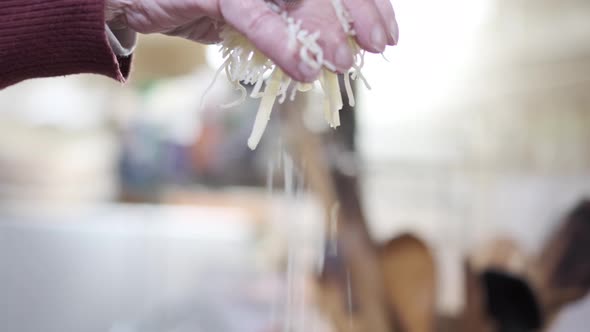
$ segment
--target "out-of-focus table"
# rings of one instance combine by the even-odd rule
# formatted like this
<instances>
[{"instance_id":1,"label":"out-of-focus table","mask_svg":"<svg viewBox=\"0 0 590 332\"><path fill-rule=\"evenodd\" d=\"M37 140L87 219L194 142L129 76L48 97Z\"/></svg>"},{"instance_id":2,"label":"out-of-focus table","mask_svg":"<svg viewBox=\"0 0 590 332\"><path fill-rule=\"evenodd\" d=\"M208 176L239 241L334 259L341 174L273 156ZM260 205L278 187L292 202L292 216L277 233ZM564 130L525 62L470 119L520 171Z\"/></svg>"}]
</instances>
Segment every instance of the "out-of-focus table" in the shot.
<instances>
[{"instance_id":1,"label":"out-of-focus table","mask_svg":"<svg viewBox=\"0 0 590 332\"><path fill-rule=\"evenodd\" d=\"M217 331L262 331L268 325L273 296L273 275L257 270L255 263L255 227L249 215L238 209L224 208L152 206L107 206L64 210L60 213L50 213L44 216L35 212L36 204L25 204L18 208L0 210L0 330L24 332L58 332L71 331L82 332ZM21 214L14 211L30 211Z\"/></svg>"}]
</instances>

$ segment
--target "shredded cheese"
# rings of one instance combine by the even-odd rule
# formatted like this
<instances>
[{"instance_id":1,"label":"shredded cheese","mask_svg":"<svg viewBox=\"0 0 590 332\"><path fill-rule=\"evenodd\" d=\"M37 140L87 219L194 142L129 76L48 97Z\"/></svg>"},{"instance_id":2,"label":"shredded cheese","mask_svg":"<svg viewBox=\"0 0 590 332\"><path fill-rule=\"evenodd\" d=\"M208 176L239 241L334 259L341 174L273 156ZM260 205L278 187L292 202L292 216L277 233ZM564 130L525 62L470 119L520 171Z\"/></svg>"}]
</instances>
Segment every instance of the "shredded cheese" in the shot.
<instances>
[{"instance_id":1,"label":"shredded cheese","mask_svg":"<svg viewBox=\"0 0 590 332\"><path fill-rule=\"evenodd\" d=\"M248 141L248 146L253 150L257 147L268 123L273 107L277 101L282 104L288 97L291 101L295 99L297 92L306 92L312 90L314 85L295 81L283 72L280 68L264 55L243 35L234 29L226 25L221 30L221 47L220 51L225 61L216 74L213 81L205 93L209 91L220 73L224 71L230 81L241 94L240 98L233 102L221 106L224 107L234 107L244 102L247 97L247 93L244 85L253 85L253 89L250 98L261 98L261 100L251 135ZM299 47L300 60L312 68L317 69L323 68L318 79L324 94L324 112L326 121L333 129L340 125L339 111L343 108L343 103L338 76L335 72L335 66L324 58L323 50L318 43L320 32L311 33L301 28L301 21L296 21L287 15L287 11L282 11L281 15L287 24L288 48L293 50ZM350 80L360 79L369 90L370 87L361 72L364 62L364 51L359 47L354 38L355 34L352 24L352 19L340 0L331 0L333 6L343 30L349 37L349 43L355 54L355 61L353 67L344 76L345 89L350 106L356 106ZM275 5L272 10L279 10Z\"/></svg>"}]
</instances>

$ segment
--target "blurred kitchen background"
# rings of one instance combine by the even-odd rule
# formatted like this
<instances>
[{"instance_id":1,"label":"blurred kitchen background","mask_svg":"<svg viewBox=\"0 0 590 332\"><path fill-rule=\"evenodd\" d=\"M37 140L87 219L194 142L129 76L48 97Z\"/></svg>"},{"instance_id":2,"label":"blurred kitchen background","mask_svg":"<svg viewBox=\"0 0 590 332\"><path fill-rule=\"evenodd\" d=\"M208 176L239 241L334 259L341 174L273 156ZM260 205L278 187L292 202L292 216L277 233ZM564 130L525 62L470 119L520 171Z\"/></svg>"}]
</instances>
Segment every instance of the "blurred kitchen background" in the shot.
<instances>
[{"instance_id":1,"label":"blurred kitchen background","mask_svg":"<svg viewBox=\"0 0 590 332\"><path fill-rule=\"evenodd\" d=\"M141 38L130 83L124 86L102 77L88 75L28 81L0 92L0 330L10 332L114 332L337 331L313 302L313 291L306 286L317 268L315 260L322 250L325 225L322 209L312 194L285 189L294 178L300 184L301 171L289 171L293 165L276 112L256 152L246 146L257 108L257 99L227 110L217 106L237 97L222 75L202 103L202 97L221 61L216 47L195 45L178 39L150 36ZM583 0L393 0L401 32L399 45L384 52L388 62L378 55L368 56L365 72L373 90L358 86L360 104L355 111L361 199L372 239L378 244L409 231L428 245L436 262L436 312L447 317L457 316L466 309L465 260L499 239L510 239L522 257L537 257L569 211L590 195L590 2ZM563 309L547 330L559 332L585 332L590 321L590 299L579 300ZM321 113L320 105L310 97L307 111ZM336 133L314 122L315 129L329 136Z\"/></svg>"}]
</instances>

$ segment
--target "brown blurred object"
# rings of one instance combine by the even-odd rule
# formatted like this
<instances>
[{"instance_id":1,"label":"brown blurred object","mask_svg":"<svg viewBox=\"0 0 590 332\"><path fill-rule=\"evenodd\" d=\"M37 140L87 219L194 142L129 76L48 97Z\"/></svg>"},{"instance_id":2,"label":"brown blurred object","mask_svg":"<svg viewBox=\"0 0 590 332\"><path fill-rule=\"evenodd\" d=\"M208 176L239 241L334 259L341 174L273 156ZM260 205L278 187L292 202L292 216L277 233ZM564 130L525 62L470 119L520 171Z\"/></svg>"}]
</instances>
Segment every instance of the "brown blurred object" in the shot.
<instances>
[{"instance_id":1,"label":"brown blurred object","mask_svg":"<svg viewBox=\"0 0 590 332\"><path fill-rule=\"evenodd\" d=\"M558 314L565 307L585 297L590 291L590 260L587 255L590 251L590 201L584 200L575 207L564 219L560 227L549 240L531 268L531 277L539 294L544 313L548 321L553 321Z\"/></svg>"},{"instance_id":2,"label":"brown blurred object","mask_svg":"<svg viewBox=\"0 0 590 332\"><path fill-rule=\"evenodd\" d=\"M435 330L436 304L436 277L435 262L430 250L419 238L409 234L404 234L389 241L379 249L381 267L390 310L396 317L397 323L402 331L413 332L427 332Z\"/></svg>"},{"instance_id":3,"label":"brown blurred object","mask_svg":"<svg viewBox=\"0 0 590 332\"><path fill-rule=\"evenodd\" d=\"M486 312L485 303L485 290L482 286L478 273L468 261L464 265L465 295L465 305L463 311L458 319L453 322L454 327L460 331L483 332L490 332L494 331L494 326L492 321ZM457 331L457 330L446 329L442 331L448 332Z\"/></svg>"},{"instance_id":4,"label":"brown blurred object","mask_svg":"<svg viewBox=\"0 0 590 332\"><path fill-rule=\"evenodd\" d=\"M168 78L176 76L182 76L195 71L201 66L206 65L206 46L179 38L160 35L141 35L134 57L132 83L140 83L153 80Z\"/></svg>"}]
</instances>

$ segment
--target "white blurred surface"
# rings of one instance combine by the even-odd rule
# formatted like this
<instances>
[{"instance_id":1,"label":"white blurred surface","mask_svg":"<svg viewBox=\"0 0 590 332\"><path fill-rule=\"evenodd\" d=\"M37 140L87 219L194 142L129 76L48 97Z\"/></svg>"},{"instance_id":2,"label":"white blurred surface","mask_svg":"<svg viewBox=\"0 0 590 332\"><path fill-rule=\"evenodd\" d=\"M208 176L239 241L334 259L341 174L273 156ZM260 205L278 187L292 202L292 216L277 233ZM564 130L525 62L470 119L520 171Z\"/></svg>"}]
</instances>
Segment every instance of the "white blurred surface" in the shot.
<instances>
[{"instance_id":1,"label":"white blurred surface","mask_svg":"<svg viewBox=\"0 0 590 332\"><path fill-rule=\"evenodd\" d=\"M261 301L243 296L248 292L248 283L255 284L261 277L253 267L254 249L252 224L244 214L230 209L188 208L144 206L105 206L101 208L83 208L74 213L71 209L67 215L50 214L40 217L18 217L14 214L2 213L0 224L0 278L0 330L25 332L104 331L127 325L128 331L257 331L267 323L270 307L267 295L261 294ZM234 315L240 318L243 329L238 329L225 318Z\"/></svg>"}]
</instances>

